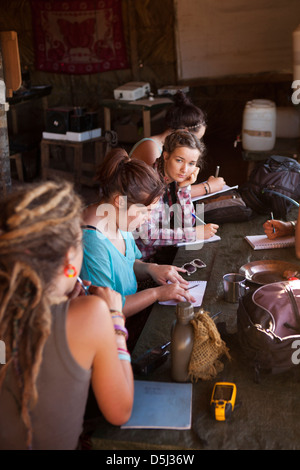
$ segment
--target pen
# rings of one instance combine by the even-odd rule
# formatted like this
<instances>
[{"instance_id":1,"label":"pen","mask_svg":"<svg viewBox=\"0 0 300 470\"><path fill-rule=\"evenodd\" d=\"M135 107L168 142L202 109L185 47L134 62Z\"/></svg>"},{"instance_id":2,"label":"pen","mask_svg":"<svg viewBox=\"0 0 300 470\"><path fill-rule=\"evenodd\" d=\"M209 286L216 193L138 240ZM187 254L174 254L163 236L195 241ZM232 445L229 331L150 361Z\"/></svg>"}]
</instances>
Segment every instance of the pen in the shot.
<instances>
[{"instance_id":1,"label":"pen","mask_svg":"<svg viewBox=\"0 0 300 470\"><path fill-rule=\"evenodd\" d=\"M77 280L81 285L85 292L85 295L89 295L88 288L89 290L89 286L84 285L84 284L80 277L77 277Z\"/></svg>"},{"instance_id":2,"label":"pen","mask_svg":"<svg viewBox=\"0 0 300 470\"><path fill-rule=\"evenodd\" d=\"M187 289L184 290L190 290L198 286L198 284L196 284L192 286L187 288Z\"/></svg>"},{"instance_id":3,"label":"pen","mask_svg":"<svg viewBox=\"0 0 300 470\"><path fill-rule=\"evenodd\" d=\"M274 220L273 212L271 212L271 220ZM273 233L275 233L275 229L273 225Z\"/></svg>"},{"instance_id":4,"label":"pen","mask_svg":"<svg viewBox=\"0 0 300 470\"><path fill-rule=\"evenodd\" d=\"M193 213L192 212L192 217L201 222L201 224L205 225L207 224L203 221L197 216Z\"/></svg>"},{"instance_id":5,"label":"pen","mask_svg":"<svg viewBox=\"0 0 300 470\"><path fill-rule=\"evenodd\" d=\"M216 179L219 175L220 166L217 166L216 168L215 177Z\"/></svg>"}]
</instances>

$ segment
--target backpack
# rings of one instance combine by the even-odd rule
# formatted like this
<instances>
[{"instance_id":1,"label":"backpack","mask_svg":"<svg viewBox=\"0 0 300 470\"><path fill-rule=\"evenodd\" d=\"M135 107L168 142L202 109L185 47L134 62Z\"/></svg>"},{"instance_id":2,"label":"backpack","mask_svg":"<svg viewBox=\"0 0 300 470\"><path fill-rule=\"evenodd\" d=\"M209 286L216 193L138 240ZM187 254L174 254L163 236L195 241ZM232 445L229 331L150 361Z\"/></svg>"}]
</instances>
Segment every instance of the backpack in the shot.
<instances>
[{"instance_id":1,"label":"backpack","mask_svg":"<svg viewBox=\"0 0 300 470\"><path fill-rule=\"evenodd\" d=\"M232 190L220 195L212 196L203 200L204 208L204 217L205 223L214 223L218 224L234 222L242 222L250 220L253 216L253 212L251 208L246 206L245 202L237 191Z\"/></svg>"},{"instance_id":2,"label":"backpack","mask_svg":"<svg viewBox=\"0 0 300 470\"><path fill-rule=\"evenodd\" d=\"M286 220L287 215L293 205L300 206L295 200L299 200L300 196L300 164L292 158L274 155L265 161L258 164L251 173L248 181L239 188L240 193L247 206L253 209L256 213L263 214L269 214L273 211L274 218L279 219Z\"/></svg>"},{"instance_id":3,"label":"backpack","mask_svg":"<svg viewBox=\"0 0 300 470\"><path fill-rule=\"evenodd\" d=\"M253 369L255 373L255 381L259 382L260 372L271 373L279 373L291 369L300 363L300 317L299 313L300 301L300 279L291 281L285 281L264 285L240 298L237 313L237 333L240 346L248 363Z\"/></svg>"}]
</instances>

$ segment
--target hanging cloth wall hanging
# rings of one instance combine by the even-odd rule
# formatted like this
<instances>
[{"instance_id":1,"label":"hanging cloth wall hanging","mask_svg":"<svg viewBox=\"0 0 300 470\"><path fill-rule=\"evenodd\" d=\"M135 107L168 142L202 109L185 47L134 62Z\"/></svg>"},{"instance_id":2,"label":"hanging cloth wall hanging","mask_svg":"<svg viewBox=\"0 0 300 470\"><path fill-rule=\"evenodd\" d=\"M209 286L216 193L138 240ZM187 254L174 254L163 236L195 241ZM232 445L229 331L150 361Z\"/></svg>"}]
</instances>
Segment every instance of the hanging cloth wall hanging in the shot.
<instances>
[{"instance_id":1,"label":"hanging cloth wall hanging","mask_svg":"<svg viewBox=\"0 0 300 470\"><path fill-rule=\"evenodd\" d=\"M36 68L41 71L47 72L73 74L88 74L128 68L128 64L123 33L121 0L76 0L60 1L31 0Z\"/></svg>"}]
</instances>

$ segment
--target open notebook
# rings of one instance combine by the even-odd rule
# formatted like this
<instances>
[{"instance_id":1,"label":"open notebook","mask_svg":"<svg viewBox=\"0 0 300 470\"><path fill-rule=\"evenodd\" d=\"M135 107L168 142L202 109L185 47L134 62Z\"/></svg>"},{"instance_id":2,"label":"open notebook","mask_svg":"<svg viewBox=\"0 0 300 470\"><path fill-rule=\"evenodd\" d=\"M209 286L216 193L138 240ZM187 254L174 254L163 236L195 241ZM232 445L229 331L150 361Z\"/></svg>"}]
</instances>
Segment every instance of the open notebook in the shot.
<instances>
[{"instance_id":1,"label":"open notebook","mask_svg":"<svg viewBox=\"0 0 300 470\"><path fill-rule=\"evenodd\" d=\"M191 429L192 401L192 383L187 383L183 384L162 382L145 381L135 380L134 386L135 390L133 408L131 417L128 422L121 426L121 429L137 428L168 429Z\"/></svg>"},{"instance_id":2,"label":"open notebook","mask_svg":"<svg viewBox=\"0 0 300 470\"><path fill-rule=\"evenodd\" d=\"M295 245L295 236L286 236L271 240L266 236L268 235L253 235L251 236L246 236L245 239L252 247L255 250L272 249L290 247Z\"/></svg>"},{"instance_id":3,"label":"open notebook","mask_svg":"<svg viewBox=\"0 0 300 470\"><path fill-rule=\"evenodd\" d=\"M198 245L201 247L200 245L204 245L202 244L205 243L213 242L221 240L220 236L219 236L215 234L216 235L214 235L208 239L198 239L194 241L188 242L180 242L175 245L178 247L183 246Z\"/></svg>"},{"instance_id":4,"label":"open notebook","mask_svg":"<svg viewBox=\"0 0 300 470\"><path fill-rule=\"evenodd\" d=\"M225 192L239 188L238 187L238 185L232 186L231 187L225 184L223 188L221 190L211 193L199 196L193 197L192 200L193 202L211 197L216 196Z\"/></svg>"},{"instance_id":5,"label":"open notebook","mask_svg":"<svg viewBox=\"0 0 300 470\"><path fill-rule=\"evenodd\" d=\"M188 288L192 296L193 296L195 300L196 301L191 304L195 307L198 307L202 305L203 298L205 293L207 282L208 281L189 281L189 286ZM160 301L159 304L162 305L177 305L178 302L173 300L168 300L170 301Z\"/></svg>"}]
</instances>

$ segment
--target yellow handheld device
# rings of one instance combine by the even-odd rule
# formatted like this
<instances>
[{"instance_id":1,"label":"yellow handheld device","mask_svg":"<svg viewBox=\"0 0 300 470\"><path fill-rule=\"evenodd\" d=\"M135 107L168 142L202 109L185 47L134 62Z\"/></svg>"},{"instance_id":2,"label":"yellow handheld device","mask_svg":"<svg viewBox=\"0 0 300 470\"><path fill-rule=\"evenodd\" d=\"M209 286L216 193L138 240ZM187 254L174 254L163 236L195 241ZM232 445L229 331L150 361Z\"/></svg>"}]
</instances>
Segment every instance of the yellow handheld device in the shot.
<instances>
[{"instance_id":1,"label":"yellow handheld device","mask_svg":"<svg viewBox=\"0 0 300 470\"><path fill-rule=\"evenodd\" d=\"M234 409L237 391L235 383L223 382L217 382L214 386L210 403L212 413L214 417L217 421L224 421L230 417Z\"/></svg>"}]
</instances>

